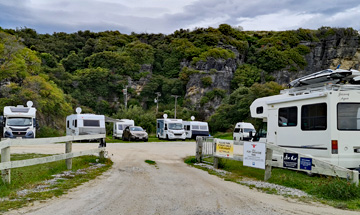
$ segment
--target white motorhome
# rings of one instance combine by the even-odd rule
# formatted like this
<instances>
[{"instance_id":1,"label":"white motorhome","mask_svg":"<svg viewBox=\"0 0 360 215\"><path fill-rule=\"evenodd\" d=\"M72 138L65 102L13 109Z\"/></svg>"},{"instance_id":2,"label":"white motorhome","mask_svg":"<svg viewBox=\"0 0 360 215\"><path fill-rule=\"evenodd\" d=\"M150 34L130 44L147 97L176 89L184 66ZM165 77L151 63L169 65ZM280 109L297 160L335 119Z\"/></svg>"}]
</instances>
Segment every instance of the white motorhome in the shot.
<instances>
[{"instance_id":1,"label":"white motorhome","mask_svg":"<svg viewBox=\"0 0 360 215\"><path fill-rule=\"evenodd\" d=\"M264 123L264 127L259 131L257 136L264 141L297 151L300 153L307 154L347 168L359 168L360 162L360 85L350 84L338 84L341 82L347 81L351 83L357 83L356 77L360 77L360 72L355 70L345 70L349 74L342 76L338 74L343 74L344 70L331 70L329 77L327 82L315 83L308 85L300 79L295 81L302 83L299 87L283 90L280 95L271 96L257 99L251 104L250 108L252 117L262 119ZM308 75L305 81L309 81Z\"/></svg>"},{"instance_id":2,"label":"white motorhome","mask_svg":"<svg viewBox=\"0 0 360 215\"><path fill-rule=\"evenodd\" d=\"M157 128L156 133L157 131L157 137L160 139L166 139L170 140L177 139L185 140L186 138L186 134L184 129L183 128L183 123L182 119L167 119L167 115L165 113L164 115L164 119L157 119Z\"/></svg>"},{"instance_id":3,"label":"white motorhome","mask_svg":"<svg viewBox=\"0 0 360 215\"><path fill-rule=\"evenodd\" d=\"M66 135L72 135L76 136L79 135L100 134L106 134L105 123L105 116L103 115L87 114L81 114L81 109L77 107L76 113L77 111L77 114L73 114L66 117Z\"/></svg>"},{"instance_id":4,"label":"white motorhome","mask_svg":"<svg viewBox=\"0 0 360 215\"><path fill-rule=\"evenodd\" d=\"M37 125L36 118L36 108L32 107L33 103L30 101L27 102L27 108L22 105L12 106L5 106L4 109L3 115L1 118L0 123L3 128L3 134L2 132L4 138L15 138L19 137L26 138L35 138Z\"/></svg>"},{"instance_id":5,"label":"white motorhome","mask_svg":"<svg viewBox=\"0 0 360 215\"><path fill-rule=\"evenodd\" d=\"M233 134L233 140L236 142L243 141L243 140L247 141L251 139L256 133L256 131L254 127L251 123L245 122L240 122L236 123Z\"/></svg>"},{"instance_id":6,"label":"white motorhome","mask_svg":"<svg viewBox=\"0 0 360 215\"><path fill-rule=\"evenodd\" d=\"M119 121L115 122L114 121L113 130L113 137L114 139L118 138L118 139L122 138L123 132L124 129L129 126L134 126L134 120L128 119L120 119Z\"/></svg>"},{"instance_id":7,"label":"white motorhome","mask_svg":"<svg viewBox=\"0 0 360 215\"><path fill-rule=\"evenodd\" d=\"M209 136L209 129L208 124L207 122L193 121L183 121L183 126L186 133L186 138L191 139L196 139L197 136Z\"/></svg>"}]
</instances>

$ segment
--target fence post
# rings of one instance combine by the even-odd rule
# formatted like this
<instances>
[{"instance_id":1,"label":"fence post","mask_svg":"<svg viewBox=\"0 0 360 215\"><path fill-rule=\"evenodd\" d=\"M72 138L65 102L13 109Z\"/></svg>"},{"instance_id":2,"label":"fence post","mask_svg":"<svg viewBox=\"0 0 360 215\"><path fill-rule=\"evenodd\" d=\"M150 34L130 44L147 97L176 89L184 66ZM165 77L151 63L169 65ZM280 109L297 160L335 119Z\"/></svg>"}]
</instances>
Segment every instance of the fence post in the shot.
<instances>
[{"instance_id":1,"label":"fence post","mask_svg":"<svg viewBox=\"0 0 360 215\"><path fill-rule=\"evenodd\" d=\"M219 159L219 158L214 156L213 168L214 167L216 169L218 169Z\"/></svg>"},{"instance_id":2,"label":"fence post","mask_svg":"<svg viewBox=\"0 0 360 215\"><path fill-rule=\"evenodd\" d=\"M355 170L354 171L353 169L352 174L353 172L352 177L353 175L352 179L352 183L355 183L358 187L359 181L359 172Z\"/></svg>"},{"instance_id":3,"label":"fence post","mask_svg":"<svg viewBox=\"0 0 360 215\"><path fill-rule=\"evenodd\" d=\"M196 159L198 163L201 163L202 161L202 152L203 142L203 138L199 136L198 136L196 140Z\"/></svg>"},{"instance_id":4,"label":"fence post","mask_svg":"<svg viewBox=\"0 0 360 215\"><path fill-rule=\"evenodd\" d=\"M266 153L265 166L265 170L264 181L267 181L271 176L271 171L272 167L270 163L272 161L272 157L273 151L272 149L266 148Z\"/></svg>"},{"instance_id":5,"label":"fence post","mask_svg":"<svg viewBox=\"0 0 360 215\"><path fill-rule=\"evenodd\" d=\"M105 150L103 150L99 152L99 157L100 159L104 159L105 157Z\"/></svg>"},{"instance_id":6,"label":"fence post","mask_svg":"<svg viewBox=\"0 0 360 215\"><path fill-rule=\"evenodd\" d=\"M71 153L72 151L72 142L70 141L68 142L66 142L65 154L66 153ZM67 169L70 170L72 169L72 158L69 158L65 160L66 162Z\"/></svg>"},{"instance_id":7,"label":"fence post","mask_svg":"<svg viewBox=\"0 0 360 215\"><path fill-rule=\"evenodd\" d=\"M1 162L10 162L10 147L6 147L1 149ZM11 182L11 169L4 169L6 170L2 170L1 173L2 179L4 183L6 183L10 184Z\"/></svg>"}]
</instances>

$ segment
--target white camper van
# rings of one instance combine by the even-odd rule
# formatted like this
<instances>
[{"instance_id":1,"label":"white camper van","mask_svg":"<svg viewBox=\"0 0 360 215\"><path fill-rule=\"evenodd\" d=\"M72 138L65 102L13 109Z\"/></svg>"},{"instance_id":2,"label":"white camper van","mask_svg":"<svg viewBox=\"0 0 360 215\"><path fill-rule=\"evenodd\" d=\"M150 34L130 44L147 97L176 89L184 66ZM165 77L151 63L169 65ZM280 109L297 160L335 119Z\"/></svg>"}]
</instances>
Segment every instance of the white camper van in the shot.
<instances>
[{"instance_id":1,"label":"white camper van","mask_svg":"<svg viewBox=\"0 0 360 215\"><path fill-rule=\"evenodd\" d=\"M243 122L238 122L235 126L233 134L233 140L236 142L243 141L243 140L247 141L251 139L256 133L256 131L254 127L251 123Z\"/></svg>"},{"instance_id":2,"label":"white camper van","mask_svg":"<svg viewBox=\"0 0 360 215\"><path fill-rule=\"evenodd\" d=\"M360 162L360 85L350 84L340 84L342 82L357 83L360 72L355 70L331 70L329 77L326 82L306 84L311 76L307 76L305 80L297 79L297 87L285 90L278 95L261 98L255 100L250 107L252 117L262 119L267 130L265 138L265 132L261 132L260 138L268 142L325 160L334 164L349 168L359 168ZM341 75L347 72L347 75Z\"/></svg>"},{"instance_id":3,"label":"white camper van","mask_svg":"<svg viewBox=\"0 0 360 215\"><path fill-rule=\"evenodd\" d=\"M134 120L126 119L120 119L119 121L115 122L114 121L113 130L113 138L116 139L116 138L118 139L122 138L123 132L124 129L129 126L134 126Z\"/></svg>"},{"instance_id":4,"label":"white camper van","mask_svg":"<svg viewBox=\"0 0 360 215\"><path fill-rule=\"evenodd\" d=\"M3 128L3 134L2 132L4 138L14 138L18 137L27 138L35 138L37 125L36 118L36 108L32 107L33 103L30 101L27 102L27 108L22 105L14 106L5 106L4 109L3 115L1 118L0 123Z\"/></svg>"},{"instance_id":5,"label":"white camper van","mask_svg":"<svg viewBox=\"0 0 360 215\"><path fill-rule=\"evenodd\" d=\"M76 112L78 113L67 116L66 121L66 135L72 135L76 136L79 135L100 134L106 134L105 123L105 116L103 115L87 114L81 114L81 108L77 108Z\"/></svg>"},{"instance_id":6,"label":"white camper van","mask_svg":"<svg viewBox=\"0 0 360 215\"><path fill-rule=\"evenodd\" d=\"M182 119L167 119L167 115L165 113L164 115L164 119L157 119L157 128L156 133L157 131L157 137L160 139L167 139L171 140L174 139L178 139L185 140L186 138L185 130L183 128L183 123Z\"/></svg>"},{"instance_id":7,"label":"white camper van","mask_svg":"<svg viewBox=\"0 0 360 215\"><path fill-rule=\"evenodd\" d=\"M208 124L207 122L193 121L183 121L183 126L186 133L186 138L191 139L196 139L197 136L209 136L209 129Z\"/></svg>"}]
</instances>

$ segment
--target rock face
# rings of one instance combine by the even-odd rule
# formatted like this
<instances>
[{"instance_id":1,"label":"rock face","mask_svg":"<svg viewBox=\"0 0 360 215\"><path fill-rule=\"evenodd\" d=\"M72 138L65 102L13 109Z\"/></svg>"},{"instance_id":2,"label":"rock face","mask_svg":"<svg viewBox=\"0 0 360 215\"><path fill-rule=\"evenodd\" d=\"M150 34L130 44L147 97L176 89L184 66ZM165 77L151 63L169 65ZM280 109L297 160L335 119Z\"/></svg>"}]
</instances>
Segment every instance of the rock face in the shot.
<instances>
[{"instance_id":1,"label":"rock face","mask_svg":"<svg viewBox=\"0 0 360 215\"><path fill-rule=\"evenodd\" d=\"M300 44L310 47L311 52L304 57L308 65L304 69L296 73L287 71L287 70L276 71L273 75L279 84L288 84L290 81L303 76L306 75L329 68L334 69L340 64L342 69L350 69L348 68L358 69L360 62L360 52L359 37L358 33L350 35L346 34L345 31L337 31L334 35L330 35L318 42L303 42Z\"/></svg>"}]
</instances>

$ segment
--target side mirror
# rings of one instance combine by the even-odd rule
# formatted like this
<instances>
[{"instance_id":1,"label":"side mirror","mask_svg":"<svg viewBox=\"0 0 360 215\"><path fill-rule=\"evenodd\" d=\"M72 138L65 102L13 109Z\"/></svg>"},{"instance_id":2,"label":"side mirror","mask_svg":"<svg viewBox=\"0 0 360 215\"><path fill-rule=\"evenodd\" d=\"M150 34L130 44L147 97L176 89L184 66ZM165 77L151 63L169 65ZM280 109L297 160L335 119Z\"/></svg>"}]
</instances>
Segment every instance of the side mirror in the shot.
<instances>
[{"instance_id":1,"label":"side mirror","mask_svg":"<svg viewBox=\"0 0 360 215\"><path fill-rule=\"evenodd\" d=\"M0 127L4 127L5 118L2 116L0 116Z\"/></svg>"}]
</instances>

